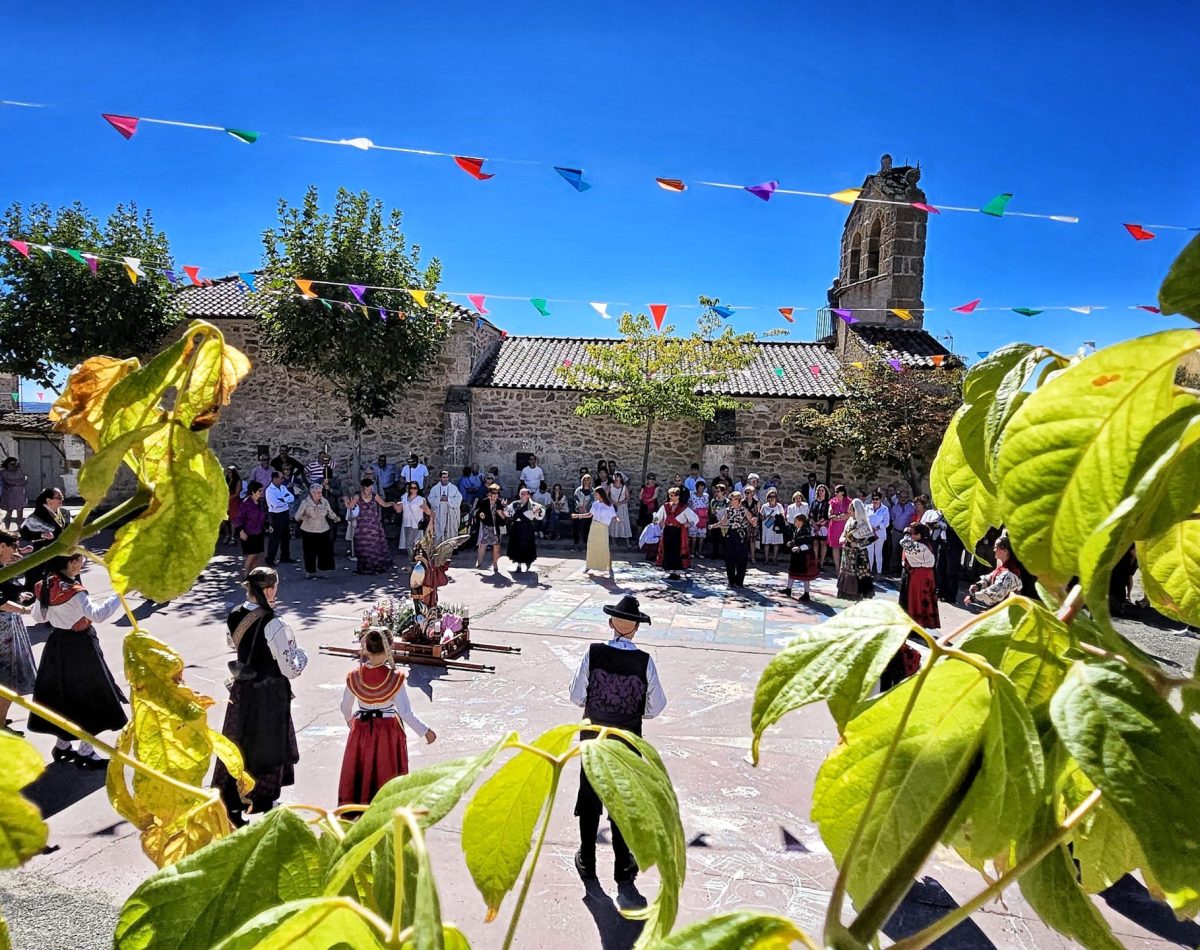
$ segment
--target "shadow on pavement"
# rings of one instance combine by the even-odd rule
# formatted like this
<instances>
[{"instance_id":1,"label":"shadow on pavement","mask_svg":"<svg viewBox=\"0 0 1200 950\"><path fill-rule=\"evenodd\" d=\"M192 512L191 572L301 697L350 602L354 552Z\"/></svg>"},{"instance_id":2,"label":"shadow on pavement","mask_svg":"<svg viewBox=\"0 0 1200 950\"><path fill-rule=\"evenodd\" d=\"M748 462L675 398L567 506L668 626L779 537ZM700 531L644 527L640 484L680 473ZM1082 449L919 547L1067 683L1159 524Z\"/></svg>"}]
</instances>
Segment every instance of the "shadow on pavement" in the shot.
<instances>
[{"instance_id":1,"label":"shadow on pavement","mask_svg":"<svg viewBox=\"0 0 1200 950\"><path fill-rule=\"evenodd\" d=\"M883 932L894 941L913 935L959 906L951 895L932 877L924 877L913 884L903 901L883 928ZM973 921L968 919L928 946L937 950L995 950L995 945Z\"/></svg>"},{"instance_id":2,"label":"shadow on pavement","mask_svg":"<svg viewBox=\"0 0 1200 950\"><path fill-rule=\"evenodd\" d=\"M22 794L39 808L44 819L62 811L105 787L105 770L84 770L68 763L51 763L37 779L22 790Z\"/></svg>"},{"instance_id":3,"label":"shadow on pavement","mask_svg":"<svg viewBox=\"0 0 1200 950\"><path fill-rule=\"evenodd\" d=\"M1100 894L1101 898L1114 910L1162 939L1187 947L1200 947L1200 927L1192 920L1179 921L1167 904L1154 898L1145 887L1131 875L1127 875Z\"/></svg>"},{"instance_id":4,"label":"shadow on pavement","mask_svg":"<svg viewBox=\"0 0 1200 950\"><path fill-rule=\"evenodd\" d=\"M583 903L594 919L601 942L602 950L628 950L635 944L643 929L645 923L624 918L615 904L597 880L587 883Z\"/></svg>"}]
</instances>

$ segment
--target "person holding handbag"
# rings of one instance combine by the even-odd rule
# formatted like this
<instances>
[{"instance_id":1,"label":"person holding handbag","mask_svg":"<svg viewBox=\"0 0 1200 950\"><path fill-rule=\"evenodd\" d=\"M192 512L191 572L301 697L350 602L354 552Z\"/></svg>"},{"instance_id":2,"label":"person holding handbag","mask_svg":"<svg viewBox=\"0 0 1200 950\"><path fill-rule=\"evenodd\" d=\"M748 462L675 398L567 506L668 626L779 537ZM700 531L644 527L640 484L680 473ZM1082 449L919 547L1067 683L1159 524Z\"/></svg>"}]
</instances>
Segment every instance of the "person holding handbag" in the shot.
<instances>
[{"instance_id":1,"label":"person holding handbag","mask_svg":"<svg viewBox=\"0 0 1200 950\"><path fill-rule=\"evenodd\" d=\"M252 569L244 584L249 599L230 613L227 621L230 645L236 652L236 659L230 662L229 700L222 732L241 749L245 770L256 782L245 799L240 793L236 781L219 760L215 767L211 786L218 789L234 826L245 826L244 812L261 813L273 808L283 787L294 784L299 753L291 711L292 693L289 680L299 677L308 663L307 654L298 646L292 629L274 613L280 577L274 569L265 566Z\"/></svg>"},{"instance_id":2,"label":"person holding handbag","mask_svg":"<svg viewBox=\"0 0 1200 950\"><path fill-rule=\"evenodd\" d=\"M333 512L328 499L323 496L323 484L318 480L310 485L308 494L297 508L295 519L299 524L302 543L304 563L307 578L322 577L326 572L335 570L333 540L329 527L342 520Z\"/></svg>"}]
</instances>

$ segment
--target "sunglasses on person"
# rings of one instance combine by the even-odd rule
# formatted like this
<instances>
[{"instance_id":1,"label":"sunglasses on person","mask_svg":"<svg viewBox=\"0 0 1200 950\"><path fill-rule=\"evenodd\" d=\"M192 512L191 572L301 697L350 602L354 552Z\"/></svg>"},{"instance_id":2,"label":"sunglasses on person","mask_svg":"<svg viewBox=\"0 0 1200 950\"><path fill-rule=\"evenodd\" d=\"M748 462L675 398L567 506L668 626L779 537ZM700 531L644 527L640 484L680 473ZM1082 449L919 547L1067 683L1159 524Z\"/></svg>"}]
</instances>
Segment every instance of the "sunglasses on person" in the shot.
<instances>
[{"instance_id":1,"label":"sunglasses on person","mask_svg":"<svg viewBox=\"0 0 1200 950\"><path fill-rule=\"evenodd\" d=\"M499 494L499 490L496 488L492 488L488 490L488 494Z\"/></svg>"}]
</instances>

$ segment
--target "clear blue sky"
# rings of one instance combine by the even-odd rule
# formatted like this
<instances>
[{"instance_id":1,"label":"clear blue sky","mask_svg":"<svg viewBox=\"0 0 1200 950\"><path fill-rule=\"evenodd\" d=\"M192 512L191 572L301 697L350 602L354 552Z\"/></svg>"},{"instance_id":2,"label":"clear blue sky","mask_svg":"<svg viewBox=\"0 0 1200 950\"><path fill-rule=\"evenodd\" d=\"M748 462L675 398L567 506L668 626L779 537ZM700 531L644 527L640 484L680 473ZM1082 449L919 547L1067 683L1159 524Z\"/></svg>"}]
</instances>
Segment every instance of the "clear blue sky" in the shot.
<instances>
[{"instance_id":1,"label":"clear blue sky","mask_svg":"<svg viewBox=\"0 0 1200 950\"><path fill-rule=\"evenodd\" d=\"M775 178L785 187L828 192L860 184L885 152L923 164L923 184L932 202L978 206L1002 190L1016 194L1010 210L1078 214L1079 225L948 213L930 221L925 293L926 306L948 308L975 297L1002 306L1109 305L1097 315L930 314L927 329L954 333L956 350L970 355L1019 338L1069 349L1180 323L1123 308L1154 301L1161 276L1189 235L1165 230L1155 242L1133 242L1121 222L1200 225L1195 159L1200 152L1200 17L1185 0L1147 6L1092 3L924 4L536 3L176 3L153 12L145 3L27 4L2 15L0 98L53 103L58 109L0 108L4 150L0 201L82 202L101 215L122 199L150 208L171 239L178 263L199 263L209 276L255 267L280 195L297 201L308 184L368 190L405 211L408 236L445 261L444 290L603 301L692 303L701 292L750 309L735 318L738 328L759 331L782 325L776 306L818 307L835 272L844 208L828 200L778 197L765 205L747 194L697 187L680 196L657 189L653 176L752 183ZM578 195L547 167L498 163L494 180L476 183L447 160L293 142L286 133L333 138L364 136L385 144L583 167L594 189ZM526 303L495 301L492 319L512 333L607 335L615 330L585 305L557 305L547 320ZM263 138L251 147L222 134L146 125L127 143L98 117L104 111L262 130ZM811 313L792 327L792 339L812 338ZM689 323L696 311L674 311L675 323Z\"/></svg>"}]
</instances>

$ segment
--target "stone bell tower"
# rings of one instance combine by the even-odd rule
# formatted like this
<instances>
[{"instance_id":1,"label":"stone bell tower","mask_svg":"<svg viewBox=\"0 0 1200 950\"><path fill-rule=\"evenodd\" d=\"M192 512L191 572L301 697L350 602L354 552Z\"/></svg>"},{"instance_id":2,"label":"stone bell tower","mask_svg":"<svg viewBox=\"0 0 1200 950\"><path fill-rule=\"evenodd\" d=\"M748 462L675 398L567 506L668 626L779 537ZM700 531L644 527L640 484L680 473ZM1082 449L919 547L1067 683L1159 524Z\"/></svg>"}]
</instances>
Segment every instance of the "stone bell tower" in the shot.
<instances>
[{"instance_id":1,"label":"stone bell tower","mask_svg":"<svg viewBox=\"0 0 1200 950\"><path fill-rule=\"evenodd\" d=\"M852 310L859 324L919 329L923 326L923 276L928 212L913 207L912 202L926 203L926 195L918 186L921 175L920 167L893 166L891 155L884 154L878 173L867 176L845 222L842 236L839 275L829 293L830 306ZM912 311L912 320L905 320L889 312L892 308Z\"/></svg>"}]
</instances>

